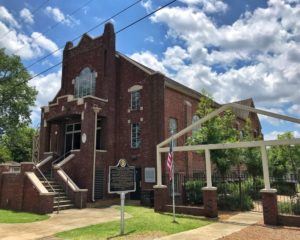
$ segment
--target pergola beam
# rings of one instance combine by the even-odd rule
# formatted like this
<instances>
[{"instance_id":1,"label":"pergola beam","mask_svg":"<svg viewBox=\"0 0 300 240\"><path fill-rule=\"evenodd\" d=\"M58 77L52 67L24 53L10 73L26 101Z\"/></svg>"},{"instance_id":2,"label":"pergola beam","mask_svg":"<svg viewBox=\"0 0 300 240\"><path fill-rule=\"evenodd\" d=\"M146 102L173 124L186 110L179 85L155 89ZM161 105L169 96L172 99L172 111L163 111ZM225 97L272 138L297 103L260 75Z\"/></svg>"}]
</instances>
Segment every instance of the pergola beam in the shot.
<instances>
[{"instance_id":1,"label":"pergola beam","mask_svg":"<svg viewBox=\"0 0 300 240\"><path fill-rule=\"evenodd\" d=\"M210 149L208 150L225 149L244 148L248 148L265 146L269 146L290 145L295 145L300 144L300 138L294 138L296 139L282 140L278 140L258 141L238 142L234 143L227 143L199 145L195 145L183 146L173 147L173 151L175 152L184 151L194 151L203 150ZM166 147L164 148L158 148L158 151L162 153L163 152L168 152L170 148Z\"/></svg>"}]
</instances>

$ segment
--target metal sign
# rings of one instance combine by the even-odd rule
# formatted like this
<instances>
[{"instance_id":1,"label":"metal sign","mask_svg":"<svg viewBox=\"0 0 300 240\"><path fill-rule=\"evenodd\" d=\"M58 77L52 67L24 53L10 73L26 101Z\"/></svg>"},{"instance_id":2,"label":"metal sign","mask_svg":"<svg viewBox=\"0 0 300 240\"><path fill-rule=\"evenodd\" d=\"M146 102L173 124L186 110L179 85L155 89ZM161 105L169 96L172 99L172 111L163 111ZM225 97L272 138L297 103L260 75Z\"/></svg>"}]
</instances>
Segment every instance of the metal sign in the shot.
<instances>
[{"instance_id":1,"label":"metal sign","mask_svg":"<svg viewBox=\"0 0 300 240\"><path fill-rule=\"evenodd\" d=\"M120 194L121 205L121 209L120 216L121 214L120 225L120 235L124 235L124 224L125 226L124 216L125 194L131 192L136 192L136 188L135 167L131 166L128 165L125 159L120 159L117 165L115 166L110 166L109 169L109 173L108 192L111 193L116 193Z\"/></svg>"},{"instance_id":2,"label":"metal sign","mask_svg":"<svg viewBox=\"0 0 300 240\"><path fill-rule=\"evenodd\" d=\"M135 192L136 190L135 168L136 167L130 166L128 165L125 159L120 159L117 165L115 166L110 166L109 169L109 184L108 189L109 193L120 193L124 192L126 193L131 192Z\"/></svg>"}]
</instances>

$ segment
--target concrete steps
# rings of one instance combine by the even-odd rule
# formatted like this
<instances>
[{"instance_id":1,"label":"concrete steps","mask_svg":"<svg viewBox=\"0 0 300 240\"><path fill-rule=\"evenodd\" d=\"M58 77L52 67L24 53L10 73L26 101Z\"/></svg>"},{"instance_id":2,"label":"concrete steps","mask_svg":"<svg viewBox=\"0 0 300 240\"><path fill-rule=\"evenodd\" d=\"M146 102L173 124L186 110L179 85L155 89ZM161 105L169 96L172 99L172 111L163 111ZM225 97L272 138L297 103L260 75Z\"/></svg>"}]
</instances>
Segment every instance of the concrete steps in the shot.
<instances>
[{"instance_id":1,"label":"concrete steps","mask_svg":"<svg viewBox=\"0 0 300 240\"><path fill-rule=\"evenodd\" d=\"M72 199L69 199L65 191L62 187L55 179L51 177L51 174L45 174L45 176L47 179L47 181L42 177L39 178L41 182L44 186L49 192L53 192L55 193L54 198L53 210L56 211L59 209L59 210L63 210L68 209L75 208L75 206L71 200Z\"/></svg>"}]
</instances>

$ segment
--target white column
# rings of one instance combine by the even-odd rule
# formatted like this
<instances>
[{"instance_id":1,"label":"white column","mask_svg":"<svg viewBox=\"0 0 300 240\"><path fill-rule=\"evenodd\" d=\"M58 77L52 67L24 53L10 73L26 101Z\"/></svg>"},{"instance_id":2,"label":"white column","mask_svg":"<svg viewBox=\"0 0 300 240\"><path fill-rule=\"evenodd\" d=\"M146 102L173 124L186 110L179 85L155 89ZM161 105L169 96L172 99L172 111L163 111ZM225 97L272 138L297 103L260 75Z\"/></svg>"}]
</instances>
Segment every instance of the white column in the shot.
<instances>
[{"instance_id":1,"label":"white column","mask_svg":"<svg viewBox=\"0 0 300 240\"><path fill-rule=\"evenodd\" d=\"M92 201L95 201L95 195L94 197L95 191L95 170L96 154L96 147L97 131L97 118L99 111L100 113L101 108L95 107L93 107L93 108L95 115L94 133L94 148L93 165L93 184L92 197Z\"/></svg>"},{"instance_id":2,"label":"white column","mask_svg":"<svg viewBox=\"0 0 300 240\"><path fill-rule=\"evenodd\" d=\"M206 170L206 176L207 184L207 188L212 188L212 184L211 171L211 164L210 151L209 149L205 149L205 154Z\"/></svg>"},{"instance_id":3,"label":"white column","mask_svg":"<svg viewBox=\"0 0 300 240\"><path fill-rule=\"evenodd\" d=\"M263 167L263 172L264 180L265 190L269 190L271 189L270 184L269 173L268 158L267 153L266 146L262 145L261 148L262 163Z\"/></svg>"},{"instance_id":4,"label":"white column","mask_svg":"<svg viewBox=\"0 0 300 240\"><path fill-rule=\"evenodd\" d=\"M161 161L161 153L159 151L159 147L157 147L157 185L158 187L162 186L162 176Z\"/></svg>"}]
</instances>

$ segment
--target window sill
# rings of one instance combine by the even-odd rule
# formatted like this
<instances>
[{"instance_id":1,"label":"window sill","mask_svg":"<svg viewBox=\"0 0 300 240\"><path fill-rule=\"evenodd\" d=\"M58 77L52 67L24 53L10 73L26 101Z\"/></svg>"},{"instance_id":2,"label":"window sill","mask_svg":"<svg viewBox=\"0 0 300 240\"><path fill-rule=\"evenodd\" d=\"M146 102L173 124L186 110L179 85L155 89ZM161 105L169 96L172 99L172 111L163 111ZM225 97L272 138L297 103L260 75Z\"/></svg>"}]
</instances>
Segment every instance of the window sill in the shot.
<instances>
[{"instance_id":1,"label":"window sill","mask_svg":"<svg viewBox=\"0 0 300 240\"><path fill-rule=\"evenodd\" d=\"M104 153L108 151L106 150L102 150L98 149L98 150L95 151L97 152Z\"/></svg>"},{"instance_id":2,"label":"window sill","mask_svg":"<svg viewBox=\"0 0 300 240\"><path fill-rule=\"evenodd\" d=\"M139 112L143 110L143 107L138 107L140 108L134 109L128 108L128 113L133 112Z\"/></svg>"}]
</instances>

